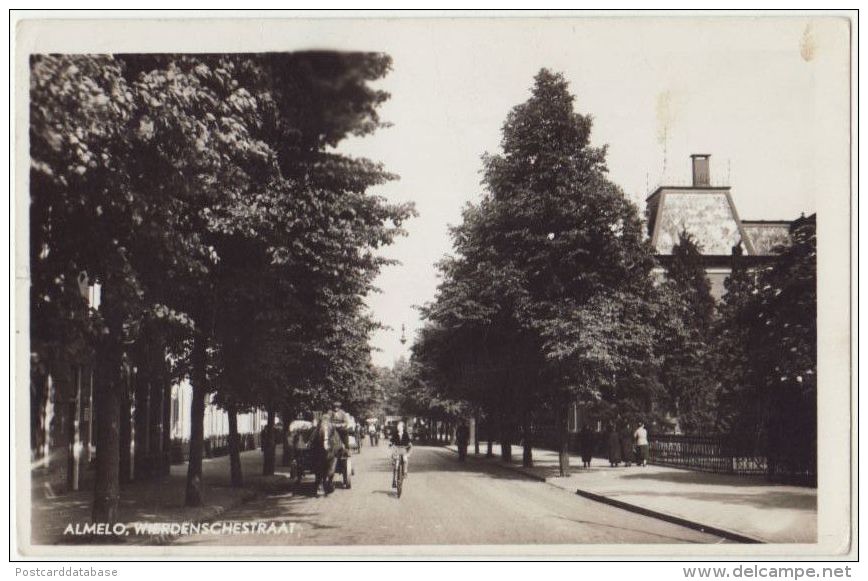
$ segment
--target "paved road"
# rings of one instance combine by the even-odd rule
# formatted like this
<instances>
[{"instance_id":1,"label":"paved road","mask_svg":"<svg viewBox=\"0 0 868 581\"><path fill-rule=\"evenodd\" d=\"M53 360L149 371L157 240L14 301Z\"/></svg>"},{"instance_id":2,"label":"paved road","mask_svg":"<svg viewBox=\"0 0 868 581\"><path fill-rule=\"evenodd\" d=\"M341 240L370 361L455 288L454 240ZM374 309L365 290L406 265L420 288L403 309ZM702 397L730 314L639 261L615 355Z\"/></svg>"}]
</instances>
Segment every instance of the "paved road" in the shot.
<instances>
[{"instance_id":1,"label":"paved road","mask_svg":"<svg viewBox=\"0 0 868 581\"><path fill-rule=\"evenodd\" d=\"M401 499L396 498L391 488L391 475L385 444L377 448L365 447L360 455L353 455L356 473L351 490L338 489L328 497L313 498L306 494L313 484L311 479L296 494L288 493L265 497L241 506L223 516L221 522L261 521L287 524L290 533L274 535L196 535L179 538L174 544L182 546L209 545L355 545L447 544L702 543L722 543L720 538L588 500L549 485L531 480L511 470L480 460L459 464L456 454L441 448L417 446L410 461L410 474Z\"/></svg>"}]
</instances>

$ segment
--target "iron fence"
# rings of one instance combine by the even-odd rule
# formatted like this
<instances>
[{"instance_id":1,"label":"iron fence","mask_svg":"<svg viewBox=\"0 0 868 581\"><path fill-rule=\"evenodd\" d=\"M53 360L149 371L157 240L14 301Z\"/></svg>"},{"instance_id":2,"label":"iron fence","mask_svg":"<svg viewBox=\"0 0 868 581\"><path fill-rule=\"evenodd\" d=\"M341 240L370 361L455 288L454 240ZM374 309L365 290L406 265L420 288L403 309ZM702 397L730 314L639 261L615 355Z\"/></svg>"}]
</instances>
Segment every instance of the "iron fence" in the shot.
<instances>
[{"instance_id":1,"label":"iron fence","mask_svg":"<svg viewBox=\"0 0 868 581\"><path fill-rule=\"evenodd\" d=\"M720 474L763 476L775 482L808 486L816 486L816 456L809 450L802 451L790 449L767 451L765 445L745 443L745 437L725 436L705 436L670 434L650 434L649 439L649 457L652 464ZM552 426L533 426L533 445L554 450L558 448L559 436ZM608 458L607 433L594 432L594 457ZM569 447L571 453L579 454L579 435L571 432Z\"/></svg>"},{"instance_id":2,"label":"iron fence","mask_svg":"<svg viewBox=\"0 0 868 581\"><path fill-rule=\"evenodd\" d=\"M205 437L203 441L203 457L210 458L224 456L229 453L228 440L228 435L216 435ZM189 439L174 438L171 443L170 454L172 464L180 464L186 462L189 456ZM260 434L251 433L239 434L239 451L244 451L253 450L261 446Z\"/></svg>"},{"instance_id":3,"label":"iron fence","mask_svg":"<svg viewBox=\"0 0 868 581\"><path fill-rule=\"evenodd\" d=\"M762 475L766 473L767 462L765 456L753 454L738 453L726 438L714 436L697 436L661 434L649 437L649 450L651 462L655 464L685 468L702 471L718 473Z\"/></svg>"}]
</instances>

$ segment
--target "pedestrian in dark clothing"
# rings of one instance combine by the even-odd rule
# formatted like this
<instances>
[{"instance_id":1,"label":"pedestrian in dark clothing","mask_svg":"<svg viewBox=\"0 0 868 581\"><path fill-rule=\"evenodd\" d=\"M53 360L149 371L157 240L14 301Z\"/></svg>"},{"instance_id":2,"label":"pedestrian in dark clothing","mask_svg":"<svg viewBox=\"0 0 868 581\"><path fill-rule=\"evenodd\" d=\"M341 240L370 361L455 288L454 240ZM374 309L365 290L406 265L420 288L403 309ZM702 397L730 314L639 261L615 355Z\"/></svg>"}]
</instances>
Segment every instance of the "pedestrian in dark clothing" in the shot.
<instances>
[{"instance_id":1,"label":"pedestrian in dark clothing","mask_svg":"<svg viewBox=\"0 0 868 581\"><path fill-rule=\"evenodd\" d=\"M459 461L465 461L467 454L467 448L469 440L469 429L466 423L462 422L457 429L456 438L458 450Z\"/></svg>"},{"instance_id":2,"label":"pedestrian in dark clothing","mask_svg":"<svg viewBox=\"0 0 868 581\"><path fill-rule=\"evenodd\" d=\"M635 455L633 441L633 435L628 426L625 426L620 435L621 445L621 452L625 467L629 467L631 464Z\"/></svg>"},{"instance_id":3,"label":"pedestrian in dark clothing","mask_svg":"<svg viewBox=\"0 0 868 581\"><path fill-rule=\"evenodd\" d=\"M587 425L582 430L580 436L580 452L582 457L583 467L588 468L590 467L594 446L594 434Z\"/></svg>"},{"instance_id":4,"label":"pedestrian in dark clothing","mask_svg":"<svg viewBox=\"0 0 868 581\"><path fill-rule=\"evenodd\" d=\"M620 465L622 458L622 454L620 437L614 425L610 425L607 440L608 455L610 466L614 467Z\"/></svg>"}]
</instances>

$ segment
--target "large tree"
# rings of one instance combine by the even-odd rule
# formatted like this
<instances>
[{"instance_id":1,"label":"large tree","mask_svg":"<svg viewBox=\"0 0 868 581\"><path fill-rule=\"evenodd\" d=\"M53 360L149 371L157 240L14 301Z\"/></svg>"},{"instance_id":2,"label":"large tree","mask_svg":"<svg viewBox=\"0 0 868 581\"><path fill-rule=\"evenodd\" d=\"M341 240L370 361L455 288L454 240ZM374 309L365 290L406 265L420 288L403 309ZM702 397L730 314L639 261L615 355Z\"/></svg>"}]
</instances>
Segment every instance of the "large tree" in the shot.
<instances>
[{"instance_id":1,"label":"large tree","mask_svg":"<svg viewBox=\"0 0 868 581\"><path fill-rule=\"evenodd\" d=\"M497 261L515 272L522 292L516 309L521 326L539 335L547 333L541 352L548 363L542 384L547 390L546 397L560 412L558 422L561 433L561 472L567 473L567 404L575 398L592 398L598 377L586 374L587 366L571 366L570 341L563 333L550 334L564 321L576 320L576 314L591 308L597 296L618 293L645 293L650 285L651 258L637 210L606 176L605 149L590 145L592 119L574 110L574 99L563 76L544 70L537 75L531 98L511 111L503 128L502 154L486 157L484 182L492 201L495 228L483 234L497 253Z\"/></svg>"},{"instance_id":2,"label":"large tree","mask_svg":"<svg viewBox=\"0 0 868 581\"><path fill-rule=\"evenodd\" d=\"M703 264L701 250L687 231L681 233L667 265L667 279L661 292L669 307L660 320L666 331L663 339L666 345L666 351L663 358L662 379L669 395L665 401L674 415L680 429L692 434L714 432L719 380L712 371L713 350L711 340L715 309L709 280Z\"/></svg>"},{"instance_id":3,"label":"large tree","mask_svg":"<svg viewBox=\"0 0 868 581\"><path fill-rule=\"evenodd\" d=\"M751 319L749 344L751 357L749 376L763 406L769 476L776 477L791 475L816 485L817 441L817 326L816 221L811 218L796 220L791 231L791 244L783 250L775 262L758 273L756 292L745 313Z\"/></svg>"},{"instance_id":4,"label":"large tree","mask_svg":"<svg viewBox=\"0 0 868 581\"><path fill-rule=\"evenodd\" d=\"M716 431L723 434L730 434L747 447L758 445L761 425L761 402L750 387L751 379L749 375L751 355L750 346L750 329L752 322L748 313L748 306L755 296L756 284L756 273L749 269L744 259L742 249L739 245L733 248L731 260L731 272L724 283L725 292L717 306L717 314L711 335L712 356L710 360L711 368L719 381L720 387L717 397Z\"/></svg>"},{"instance_id":5,"label":"large tree","mask_svg":"<svg viewBox=\"0 0 868 581\"><path fill-rule=\"evenodd\" d=\"M531 98L511 111L503 127L502 153L484 156L484 194L480 203L467 209L454 235L457 258L444 262L444 280L435 303L425 315L447 332L487 338L485 355L464 366L488 372L497 397L481 398L496 402L503 424L515 422L515 410L523 409L524 414L542 400L558 413L562 473L568 472L567 407L576 397L596 401L601 381L612 382L610 367L591 364L595 357L579 334L603 304L627 303L650 292L651 254L637 210L606 176L605 149L590 145L591 117L574 111L574 99L563 76L544 69L536 76ZM631 349L617 343L625 338L602 333L600 349L625 352Z\"/></svg>"},{"instance_id":6,"label":"large tree","mask_svg":"<svg viewBox=\"0 0 868 581\"><path fill-rule=\"evenodd\" d=\"M715 352L714 369L720 380L718 428L740 456L766 456L769 476L775 478L794 477L806 483L815 483L816 471L817 406L816 263L816 225L814 217L799 219L792 225L789 244L775 249L774 258L764 263L750 266L743 258L739 249L734 249L732 273L726 283L727 290L719 307L713 335Z\"/></svg>"},{"instance_id":7,"label":"large tree","mask_svg":"<svg viewBox=\"0 0 868 581\"><path fill-rule=\"evenodd\" d=\"M130 250L136 215L145 202L129 185L130 144L128 136L135 109L131 91L123 76L121 64L109 56L70 56L38 55L31 59L30 153L31 234L31 332L36 359L46 362L50 368L59 361L60 350L87 343L96 350L95 396L98 430L95 495L93 517L96 522L113 522L117 515L119 488L120 398L125 385L123 376L125 344L130 342L143 308L141 280L132 267ZM97 281L103 285L100 313L89 313L77 285Z\"/></svg>"}]
</instances>

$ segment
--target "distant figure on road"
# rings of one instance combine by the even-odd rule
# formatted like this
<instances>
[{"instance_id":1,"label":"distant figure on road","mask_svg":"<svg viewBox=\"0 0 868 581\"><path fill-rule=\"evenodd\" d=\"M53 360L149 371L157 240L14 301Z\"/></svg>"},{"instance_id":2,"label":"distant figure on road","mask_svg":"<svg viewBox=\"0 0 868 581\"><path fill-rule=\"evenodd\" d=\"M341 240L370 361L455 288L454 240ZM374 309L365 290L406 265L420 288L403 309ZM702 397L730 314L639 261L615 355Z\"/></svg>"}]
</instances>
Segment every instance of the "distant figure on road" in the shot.
<instances>
[{"instance_id":1,"label":"distant figure on road","mask_svg":"<svg viewBox=\"0 0 868 581\"><path fill-rule=\"evenodd\" d=\"M462 421L458 427L456 436L459 461L465 461L467 454L467 448L469 440L469 429L466 423Z\"/></svg>"},{"instance_id":2,"label":"distant figure on road","mask_svg":"<svg viewBox=\"0 0 868 581\"><path fill-rule=\"evenodd\" d=\"M609 428L607 438L607 442L608 458L611 466L615 467L621 464L622 458L622 454L620 436L617 431L614 423L609 425Z\"/></svg>"},{"instance_id":3,"label":"distant figure on road","mask_svg":"<svg viewBox=\"0 0 868 581\"><path fill-rule=\"evenodd\" d=\"M355 437L358 450L360 453L364 440L364 436L365 436L363 428L360 423L356 423L353 430L353 436Z\"/></svg>"},{"instance_id":4,"label":"distant figure on road","mask_svg":"<svg viewBox=\"0 0 868 581\"><path fill-rule=\"evenodd\" d=\"M580 436L580 451L582 459L583 467L589 468L591 463L594 447L594 434L586 424L581 431Z\"/></svg>"},{"instance_id":5,"label":"distant figure on road","mask_svg":"<svg viewBox=\"0 0 868 581\"><path fill-rule=\"evenodd\" d=\"M636 430L633 435L637 451L637 464L644 467L647 464L648 458L649 447L647 431L644 423L640 422Z\"/></svg>"},{"instance_id":6,"label":"distant figure on road","mask_svg":"<svg viewBox=\"0 0 868 581\"><path fill-rule=\"evenodd\" d=\"M377 429L372 422L368 426L368 433L370 441L371 446L378 446L379 435Z\"/></svg>"}]
</instances>

